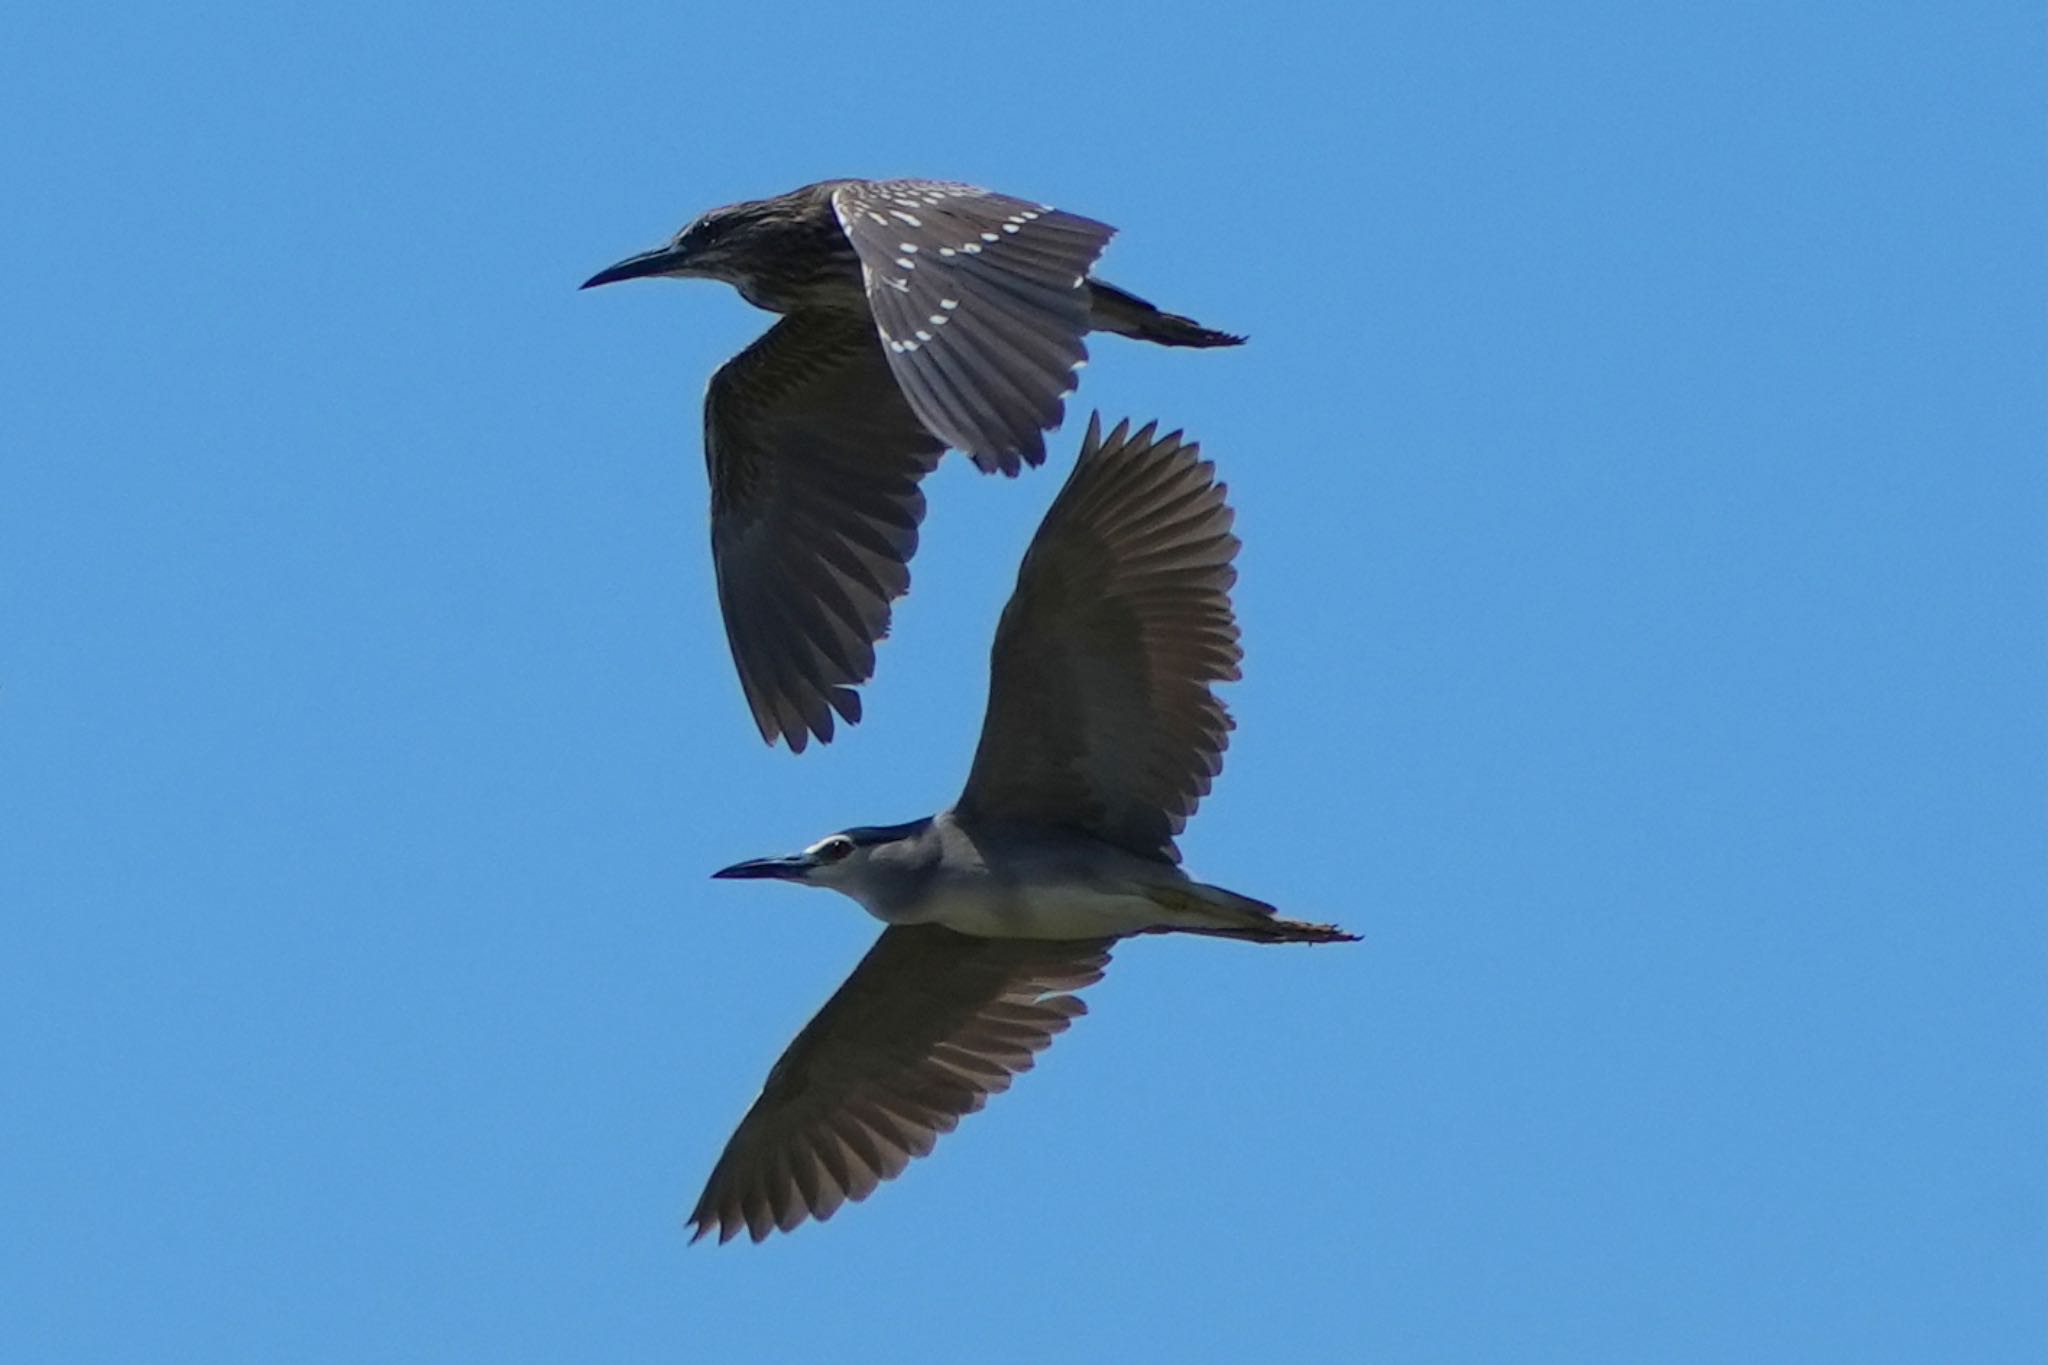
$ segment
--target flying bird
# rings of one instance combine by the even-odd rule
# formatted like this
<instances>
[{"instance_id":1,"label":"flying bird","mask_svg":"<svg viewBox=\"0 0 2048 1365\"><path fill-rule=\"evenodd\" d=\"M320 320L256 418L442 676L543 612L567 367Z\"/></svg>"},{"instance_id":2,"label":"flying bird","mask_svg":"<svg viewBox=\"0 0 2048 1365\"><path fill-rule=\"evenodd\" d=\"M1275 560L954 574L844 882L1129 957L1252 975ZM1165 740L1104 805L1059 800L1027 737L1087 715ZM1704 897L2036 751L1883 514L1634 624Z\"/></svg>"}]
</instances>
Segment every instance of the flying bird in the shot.
<instances>
[{"instance_id":1,"label":"flying bird","mask_svg":"<svg viewBox=\"0 0 2048 1365\"><path fill-rule=\"evenodd\" d=\"M1232 722L1211 685L1238 677L1241 648L1228 593L1235 578L1231 509L1196 445L1121 423L1105 440L1092 420L1076 467L1034 537L995 636L986 719L964 791L950 810L905 824L848 828L793 855L742 862L713 874L722 878L773 878L840 891L888 926L845 983L783 1053L722 1153L691 1216L695 1240L715 1231L722 1243L744 1230L756 1241L866 1197L998 1092L1086 1008L1073 992L1101 978L1115 941L1134 934L1184 932L1270 943L1351 941L1340 928L1279 918L1273 906L1187 876L1174 841L1218 773Z\"/></svg>"},{"instance_id":2,"label":"flying bird","mask_svg":"<svg viewBox=\"0 0 2048 1365\"><path fill-rule=\"evenodd\" d=\"M1205 328L1089 275L1114 229L1092 219L962 184L915 180L833 180L707 212L662 246L601 270L582 287L655 276L717 279L783 319L713 375L706 398L704 444L710 479L713 560L721 609L744 694L764 740L799 751L861 717L857 686L873 676L875 643L887 633L893 601L905 592L925 505L919 485L949 446L967 453L982 470L1013 475L1044 460L1043 431L1059 425L1092 329L1167 345L1209 347L1240 344L1243 338Z\"/></svg>"}]
</instances>

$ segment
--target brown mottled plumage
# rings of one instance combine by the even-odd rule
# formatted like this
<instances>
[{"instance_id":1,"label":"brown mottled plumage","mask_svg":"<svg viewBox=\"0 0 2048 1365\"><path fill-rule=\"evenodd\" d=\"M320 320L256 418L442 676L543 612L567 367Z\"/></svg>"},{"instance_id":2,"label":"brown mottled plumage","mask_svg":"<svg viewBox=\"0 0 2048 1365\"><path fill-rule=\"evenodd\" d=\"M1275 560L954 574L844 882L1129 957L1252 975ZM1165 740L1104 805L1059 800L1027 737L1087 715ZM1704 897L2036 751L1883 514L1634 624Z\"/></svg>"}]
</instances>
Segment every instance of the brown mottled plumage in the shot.
<instances>
[{"instance_id":1,"label":"brown mottled plumage","mask_svg":"<svg viewBox=\"0 0 2048 1365\"><path fill-rule=\"evenodd\" d=\"M762 736L798 750L860 716L856 687L874 673L874 643L887 634L893 600L904 592L924 505L915 487L946 447L960 448L984 470L1012 474L1044 460L1043 432L1060 422L1092 329L1169 345L1211 348L1242 341L1162 310L1089 274L1114 229L1050 207L948 182L837 180L709 211L667 244L598 273L585 286L651 276L706 277L730 282L748 301L786 317L715 375L706 401L706 449L713 500L713 541L721 603L741 683Z\"/></svg>"}]
</instances>

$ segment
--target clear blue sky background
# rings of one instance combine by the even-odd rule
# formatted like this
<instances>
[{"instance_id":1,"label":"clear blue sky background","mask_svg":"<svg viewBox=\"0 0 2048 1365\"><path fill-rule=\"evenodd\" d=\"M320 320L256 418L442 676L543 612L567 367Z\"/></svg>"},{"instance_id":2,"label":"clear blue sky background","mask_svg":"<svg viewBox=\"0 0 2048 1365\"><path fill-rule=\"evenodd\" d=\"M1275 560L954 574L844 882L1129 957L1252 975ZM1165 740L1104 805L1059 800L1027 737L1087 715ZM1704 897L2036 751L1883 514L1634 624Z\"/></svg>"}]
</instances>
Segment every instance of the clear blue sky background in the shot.
<instances>
[{"instance_id":1,"label":"clear blue sky background","mask_svg":"<svg viewBox=\"0 0 2048 1365\"><path fill-rule=\"evenodd\" d=\"M1124 4L792 6L31 5L0 20L5 327L0 329L0 895L0 1356L10 1361L2032 1360L2043 1348L2043 69L2038 5L1372 3L1286 11ZM1078 438L1016 483L941 469L915 580L860 730L800 759L761 747L739 701L709 582L698 406L707 375L768 321L714 285L574 286L707 206L842 174L958 177L1054 201L1120 225L1104 274L1254 343L1203 355L1100 339L1076 404L1185 424L1223 466L1240 513L1247 667L1229 769L1185 841L1196 872L1367 935L1342 951L1135 942L1044 1065L870 1203L762 1248L686 1246L680 1217L772 1059L866 947L875 927L836 897L705 880L715 866L949 802L977 732L995 615Z\"/></svg>"}]
</instances>

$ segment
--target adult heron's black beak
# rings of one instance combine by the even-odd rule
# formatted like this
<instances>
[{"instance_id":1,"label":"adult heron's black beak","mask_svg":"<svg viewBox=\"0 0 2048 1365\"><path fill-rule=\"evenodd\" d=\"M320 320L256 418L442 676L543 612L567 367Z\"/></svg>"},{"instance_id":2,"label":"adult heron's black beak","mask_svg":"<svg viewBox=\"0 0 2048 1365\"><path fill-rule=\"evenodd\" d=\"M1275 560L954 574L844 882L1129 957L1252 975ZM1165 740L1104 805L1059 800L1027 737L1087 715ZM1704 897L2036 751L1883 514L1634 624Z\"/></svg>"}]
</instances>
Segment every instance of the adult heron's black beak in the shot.
<instances>
[{"instance_id":1,"label":"adult heron's black beak","mask_svg":"<svg viewBox=\"0 0 2048 1365\"><path fill-rule=\"evenodd\" d=\"M585 289L621 281L667 274L676 270L684 264L688 254L672 246L664 247L629 257L595 274L579 287Z\"/></svg>"},{"instance_id":2,"label":"adult heron's black beak","mask_svg":"<svg viewBox=\"0 0 2048 1365\"><path fill-rule=\"evenodd\" d=\"M812 860L803 854L784 857L759 858L738 863L716 871L711 875L717 879L768 879L801 880L813 865Z\"/></svg>"}]
</instances>

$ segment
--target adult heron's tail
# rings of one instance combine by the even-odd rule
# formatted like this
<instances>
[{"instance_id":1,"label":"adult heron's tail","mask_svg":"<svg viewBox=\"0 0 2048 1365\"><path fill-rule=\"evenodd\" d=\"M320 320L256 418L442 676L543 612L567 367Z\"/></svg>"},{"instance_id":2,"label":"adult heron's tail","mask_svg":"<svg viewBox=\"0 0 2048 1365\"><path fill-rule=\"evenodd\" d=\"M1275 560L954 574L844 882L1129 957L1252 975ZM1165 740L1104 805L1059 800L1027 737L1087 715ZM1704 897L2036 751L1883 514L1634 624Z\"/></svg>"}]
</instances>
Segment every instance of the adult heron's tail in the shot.
<instances>
[{"instance_id":1,"label":"adult heron's tail","mask_svg":"<svg viewBox=\"0 0 2048 1365\"><path fill-rule=\"evenodd\" d=\"M1175 914L1176 922L1147 932L1185 932L1263 943L1322 943L1359 941L1359 937L1334 925L1292 920L1279 916L1274 906L1217 886L1192 882L1147 888L1147 897Z\"/></svg>"}]
</instances>

